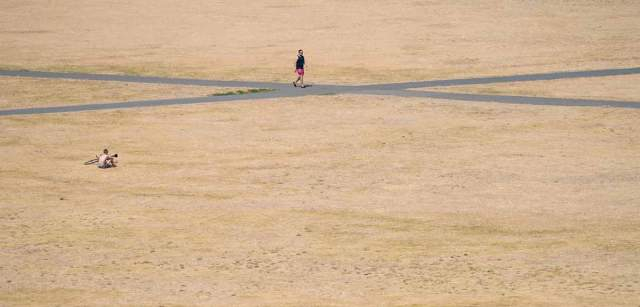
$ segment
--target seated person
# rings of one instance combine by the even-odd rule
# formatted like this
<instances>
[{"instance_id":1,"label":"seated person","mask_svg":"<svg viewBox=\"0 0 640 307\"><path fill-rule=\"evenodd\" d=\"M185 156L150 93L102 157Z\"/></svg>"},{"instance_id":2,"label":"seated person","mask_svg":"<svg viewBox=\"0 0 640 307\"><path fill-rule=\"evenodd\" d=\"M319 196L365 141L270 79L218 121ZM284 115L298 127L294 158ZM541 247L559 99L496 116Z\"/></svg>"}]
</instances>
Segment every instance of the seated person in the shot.
<instances>
[{"instance_id":1,"label":"seated person","mask_svg":"<svg viewBox=\"0 0 640 307\"><path fill-rule=\"evenodd\" d=\"M98 156L96 156L98 160L97 164L98 168L105 168L116 167L117 165L117 154L113 155L109 155L108 149L104 149L102 154Z\"/></svg>"}]
</instances>

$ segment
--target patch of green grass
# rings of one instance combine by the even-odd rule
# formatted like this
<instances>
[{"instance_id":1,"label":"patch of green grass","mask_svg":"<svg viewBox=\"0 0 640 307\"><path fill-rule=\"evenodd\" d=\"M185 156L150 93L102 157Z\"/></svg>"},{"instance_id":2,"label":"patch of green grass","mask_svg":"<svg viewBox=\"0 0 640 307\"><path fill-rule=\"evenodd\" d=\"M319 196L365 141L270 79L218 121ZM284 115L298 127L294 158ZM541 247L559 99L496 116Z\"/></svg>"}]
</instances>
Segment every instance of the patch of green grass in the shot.
<instances>
[{"instance_id":1,"label":"patch of green grass","mask_svg":"<svg viewBox=\"0 0 640 307\"><path fill-rule=\"evenodd\" d=\"M0 64L0 70L19 70L24 69L20 66L16 65L4 64Z\"/></svg>"},{"instance_id":2,"label":"patch of green grass","mask_svg":"<svg viewBox=\"0 0 640 307\"><path fill-rule=\"evenodd\" d=\"M240 90L230 91L218 93L211 94L208 96L221 96L240 95L251 94L274 91L274 89L270 89L260 88L258 89L254 89Z\"/></svg>"}]
</instances>

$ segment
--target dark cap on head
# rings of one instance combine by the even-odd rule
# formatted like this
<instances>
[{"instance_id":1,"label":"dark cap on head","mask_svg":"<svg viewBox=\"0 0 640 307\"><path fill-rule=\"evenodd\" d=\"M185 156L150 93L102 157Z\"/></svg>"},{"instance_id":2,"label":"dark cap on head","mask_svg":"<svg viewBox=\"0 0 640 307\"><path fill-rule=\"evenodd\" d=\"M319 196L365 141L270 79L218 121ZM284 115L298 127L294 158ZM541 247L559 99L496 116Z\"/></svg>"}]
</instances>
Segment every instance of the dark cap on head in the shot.
<instances>
[{"instance_id":1,"label":"dark cap on head","mask_svg":"<svg viewBox=\"0 0 640 307\"><path fill-rule=\"evenodd\" d=\"M108 149L104 149L103 152L104 154L108 154Z\"/></svg>"}]
</instances>

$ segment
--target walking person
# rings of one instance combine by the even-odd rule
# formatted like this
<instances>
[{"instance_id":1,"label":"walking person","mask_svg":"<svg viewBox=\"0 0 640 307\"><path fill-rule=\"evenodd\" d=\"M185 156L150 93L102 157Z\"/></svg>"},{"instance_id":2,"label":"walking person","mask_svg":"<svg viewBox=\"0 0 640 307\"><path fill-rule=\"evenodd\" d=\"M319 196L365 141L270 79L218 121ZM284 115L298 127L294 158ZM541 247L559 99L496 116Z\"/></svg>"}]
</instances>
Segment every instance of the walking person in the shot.
<instances>
[{"instance_id":1,"label":"walking person","mask_svg":"<svg viewBox=\"0 0 640 307\"><path fill-rule=\"evenodd\" d=\"M300 82L300 87L303 88L305 87L304 82L304 70L305 60L303 54L303 50L301 49L299 50L298 51L298 55L297 60L295 66L295 72L297 73L298 77L293 83L293 87L298 87L298 82Z\"/></svg>"}]
</instances>

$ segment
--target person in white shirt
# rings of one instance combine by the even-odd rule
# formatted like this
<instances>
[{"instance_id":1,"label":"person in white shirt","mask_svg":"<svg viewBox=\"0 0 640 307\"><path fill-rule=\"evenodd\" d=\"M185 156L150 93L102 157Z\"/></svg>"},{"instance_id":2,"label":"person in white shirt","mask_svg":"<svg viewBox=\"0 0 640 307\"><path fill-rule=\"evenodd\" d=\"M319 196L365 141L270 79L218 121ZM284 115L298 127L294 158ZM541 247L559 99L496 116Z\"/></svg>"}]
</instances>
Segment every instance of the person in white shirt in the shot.
<instances>
[{"instance_id":1,"label":"person in white shirt","mask_svg":"<svg viewBox=\"0 0 640 307\"><path fill-rule=\"evenodd\" d=\"M109 155L108 149L104 149L102 154L96 157L98 160L97 164L98 168L107 168L116 167L117 165L117 154L113 155Z\"/></svg>"}]
</instances>

